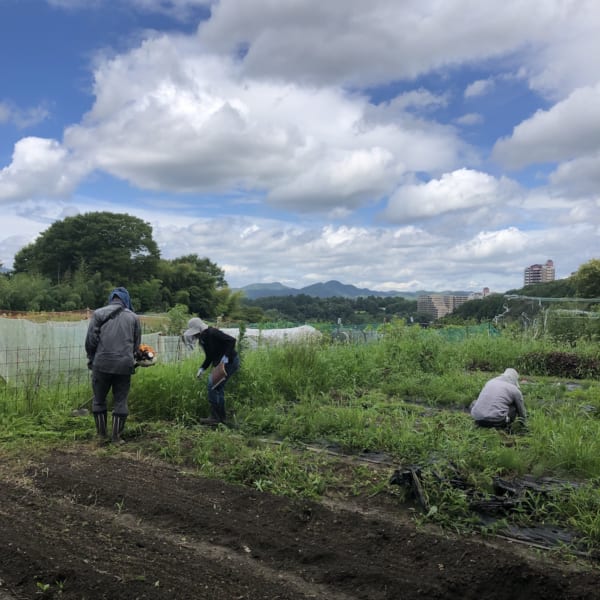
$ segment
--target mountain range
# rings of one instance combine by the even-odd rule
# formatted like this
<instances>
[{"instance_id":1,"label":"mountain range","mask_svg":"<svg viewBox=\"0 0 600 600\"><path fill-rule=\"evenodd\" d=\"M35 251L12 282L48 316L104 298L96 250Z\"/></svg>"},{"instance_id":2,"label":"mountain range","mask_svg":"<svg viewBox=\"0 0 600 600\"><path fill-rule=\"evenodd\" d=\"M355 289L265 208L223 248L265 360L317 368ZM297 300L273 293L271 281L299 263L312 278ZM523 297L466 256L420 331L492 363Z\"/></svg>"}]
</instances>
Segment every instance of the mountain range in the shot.
<instances>
[{"instance_id":1,"label":"mountain range","mask_svg":"<svg viewBox=\"0 0 600 600\"><path fill-rule=\"evenodd\" d=\"M436 293L451 295L467 295L471 292L457 291L446 291L440 292L422 291L410 292L392 291L386 292L370 290L366 288L359 288L350 284L344 284L335 280L318 283L300 288L289 287L277 282L263 284L259 283L251 284L235 290L243 292L245 297L250 300L255 300L260 298L278 296L290 296L303 294L314 297L323 298L335 297L354 298L373 296L378 297L401 297L414 300L420 295Z\"/></svg>"}]
</instances>

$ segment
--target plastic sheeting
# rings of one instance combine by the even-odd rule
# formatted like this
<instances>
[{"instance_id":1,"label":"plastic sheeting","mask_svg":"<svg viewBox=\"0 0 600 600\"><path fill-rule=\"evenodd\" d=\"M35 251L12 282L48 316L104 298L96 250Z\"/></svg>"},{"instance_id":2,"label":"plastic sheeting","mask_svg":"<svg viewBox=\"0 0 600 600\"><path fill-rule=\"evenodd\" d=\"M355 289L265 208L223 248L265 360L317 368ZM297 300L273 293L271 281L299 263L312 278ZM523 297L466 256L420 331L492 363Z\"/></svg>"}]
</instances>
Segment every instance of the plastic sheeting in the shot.
<instances>
[{"instance_id":1,"label":"plastic sheeting","mask_svg":"<svg viewBox=\"0 0 600 600\"><path fill-rule=\"evenodd\" d=\"M87 372L87 359L84 346L89 321L37 323L23 319L0 318L0 381L14 385L23 382L32 382L44 374L44 381L49 381L48 373L55 377L73 375L79 377ZM247 329L244 333L244 339L250 349L288 342L300 342L321 337L320 333L313 327L306 325L292 328L267 330L255 329ZM190 351L185 346L180 336L164 336L156 333L142 335L142 342L155 348L157 355L157 364L175 362L189 355ZM238 339L239 329L223 328L224 332Z\"/></svg>"},{"instance_id":2,"label":"plastic sheeting","mask_svg":"<svg viewBox=\"0 0 600 600\"><path fill-rule=\"evenodd\" d=\"M36 323L23 319L8 319L0 318L0 380L8 384L42 381L50 383L54 378L80 375L87 372L87 358L84 345L89 321ZM142 342L154 347L163 362L178 360L182 355L178 336L164 337L156 333L142 335Z\"/></svg>"},{"instance_id":3,"label":"plastic sheeting","mask_svg":"<svg viewBox=\"0 0 600 600\"><path fill-rule=\"evenodd\" d=\"M7 384L19 380L31 380L43 372L66 373L87 369L87 361L83 345L88 325L88 321L72 322L60 322L36 323L22 319L0 319L0 376Z\"/></svg>"},{"instance_id":4,"label":"plastic sheeting","mask_svg":"<svg viewBox=\"0 0 600 600\"><path fill-rule=\"evenodd\" d=\"M311 326L307 325L304 325L295 327L282 329L267 329L249 328L244 331L244 340L248 347L252 349L289 342L297 343L320 339L322 335L318 330ZM239 340L239 329L235 328L229 329L225 327L221 330Z\"/></svg>"}]
</instances>

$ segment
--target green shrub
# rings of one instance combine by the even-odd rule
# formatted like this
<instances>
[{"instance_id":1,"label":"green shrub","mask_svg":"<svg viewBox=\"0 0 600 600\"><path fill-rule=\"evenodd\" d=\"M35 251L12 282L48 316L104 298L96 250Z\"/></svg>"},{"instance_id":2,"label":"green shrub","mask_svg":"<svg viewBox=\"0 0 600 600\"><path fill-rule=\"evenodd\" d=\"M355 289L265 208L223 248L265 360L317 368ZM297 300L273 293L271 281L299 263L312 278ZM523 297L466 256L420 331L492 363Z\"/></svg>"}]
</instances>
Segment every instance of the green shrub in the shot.
<instances>
[{"instance_id":1,"label":"green shrub","mask_svg":"<svg viewBox=\"0 0 600 600\"><path fill-rule=\"evenodd\" d=\"M574 379L595 379L600 378L600 360L594 357L582 356L574 353L559 351L551 351L549 352L531 352L519 357L517 363L522 371L531 374L543 375Z\"/></svg>"}]
</instances>

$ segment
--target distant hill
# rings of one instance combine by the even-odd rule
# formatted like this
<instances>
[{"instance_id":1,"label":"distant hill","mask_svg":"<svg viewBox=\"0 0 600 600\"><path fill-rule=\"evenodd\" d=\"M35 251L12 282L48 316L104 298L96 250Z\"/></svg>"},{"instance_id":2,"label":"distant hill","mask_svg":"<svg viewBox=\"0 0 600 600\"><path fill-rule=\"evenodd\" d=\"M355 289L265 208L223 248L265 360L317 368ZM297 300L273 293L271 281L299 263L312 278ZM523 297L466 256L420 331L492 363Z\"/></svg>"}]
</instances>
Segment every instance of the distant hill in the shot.
<instances>
[{"instance_id":1,"label":"distant hill","mask_svg":"<svg viewBox=\"0 0 600 600\"><path fill-rule=\"evenodd\" d=\"M372 296L377 297L401 297L413 300L422 294L438 293L454 295L466 294L470 292L449 291L439 292L418 291L414 292L406 292L394 291L386 292L370 290L365 288L359 288L350 284L344 284L334 279L324 283L318 283L300 288L291 288L278 282L263 284L250 284L235 291L242 291L247 299L252 300L268 297L279 296L292 296L302 294L319 298L341 297L346 298L355 298Z\"/></svg>"},{"instance_id":2,"label":"distant hill","mask_svg":"<svg viewBox=\"0 0 600 600\"><path fill-rule=\"evenodd\" d=\"M234 289L234 291L240 291L244 292L245 297L249 299L255 299L265 297L295 295L302 292L284 285L278 282L272 282L274 283L260 284L251 284L241 288Z\"/></svg>"},{"instance_id":3,"label":"distant hill","mask_svg":"<svg viewBox=\"0 0 600 600\"><path fill-rule=\"evenodd\" d=\"M318 283L307 286L301 289L300 293L315 297L322 298L335 297L354 298L371 296L384 297L405 296L399 292L384 292L374 291L364 288L358 288L354 285L344 284L336 280L332 280L324 283Z\"/></svg>"}]
</instances>

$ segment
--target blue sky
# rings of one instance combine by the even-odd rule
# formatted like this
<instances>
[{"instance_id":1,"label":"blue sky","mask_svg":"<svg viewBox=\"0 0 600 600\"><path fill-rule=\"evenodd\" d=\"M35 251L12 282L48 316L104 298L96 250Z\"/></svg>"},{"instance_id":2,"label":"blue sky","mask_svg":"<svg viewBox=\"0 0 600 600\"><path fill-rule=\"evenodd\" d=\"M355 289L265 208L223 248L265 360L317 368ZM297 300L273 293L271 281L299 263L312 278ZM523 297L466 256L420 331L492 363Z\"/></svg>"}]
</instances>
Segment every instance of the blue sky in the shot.
<instances>
[{"instance_id":1,"label":"blue sky","mask_svg":"<svg viewBox=\"0 0 600 600\"><path fill-rule=\"evenodd\" d=\"M294 288L332 279L376 290L505 290L522 287L524 267L553 259L558 277L566 277L586 261L600 256L600 47L600 5L594 0L447 0L329 0L0 0L0 262L11 267L14 254L57 220L73 214L102 210L132 214L150 223L164 259L195 253L221 266L231 287L277 281Z\"/></svg>"}]
</instances>

